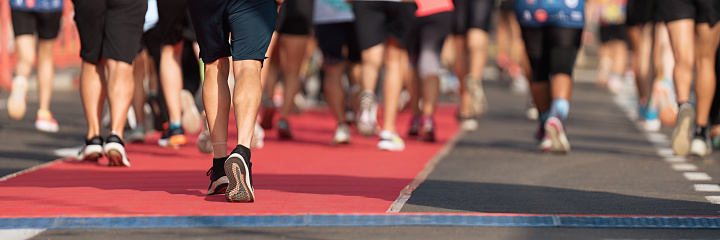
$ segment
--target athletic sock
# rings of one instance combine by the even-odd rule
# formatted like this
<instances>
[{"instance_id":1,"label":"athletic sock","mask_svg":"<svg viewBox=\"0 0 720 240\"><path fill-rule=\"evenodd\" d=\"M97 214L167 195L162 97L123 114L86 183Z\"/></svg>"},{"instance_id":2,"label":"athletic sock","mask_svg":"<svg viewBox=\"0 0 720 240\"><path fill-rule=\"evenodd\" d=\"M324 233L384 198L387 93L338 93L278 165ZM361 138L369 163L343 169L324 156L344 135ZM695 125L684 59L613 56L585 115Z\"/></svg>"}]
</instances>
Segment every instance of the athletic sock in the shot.
<instances>
[{"instance_id":1,"label":"athletic sock","mask_svg":"<svg viewBox=\"0 0 720 240\"><path fill-rule=\"evenodd\" d=\"M567 118L567 117L569 110L569 101L565 99L559 98L558 98L554 100L553 101L550 112L552 117L556 117L560 119L564 123Z\"/></svg>"},{"instance_id":2,"label":"athletic sock","mask_svg":"<svg viewBox=\"0 0 720 240\"><path fill-rule=\"evenodd\" d=\"M183 125L182 124L180 121L175 121L177 122L171 122L169 126L170 129L174 129L179 128Z\"/></svg>"},{"instance_id":3,"label":"athletic sock","mask_svg":"<svg viewBox=\"0 0 720 240\"><path fill-rule=\"evenodd\" d=\"M708 136L708 131L707 127L703 127L697 126L695 129L694 137L703 137Z\"/></svg>"},{"instance_id":4,"label":"athletic sock","mask_svg":"<svg viewBox=\"0 0 720 240\"><path fill-rule=\"evenodd\" d=\"M241 155L244 159L245 161L250 162L251 154L251 153L250 149L242 145L238 144L234 150L232 150L232 153L237 153Z\"/></svg>"},{"instance_id":5,"label":"athletic sock","mask_svg":"<svg viewBox=\"0 0 720 240\"><path fill-rule=\"evenodd\" d=\"M220 158L213 158L213 169L222 169L224 167L224 163L227 158L228 157L224 157Z\"/></svg>"}]
</instances>

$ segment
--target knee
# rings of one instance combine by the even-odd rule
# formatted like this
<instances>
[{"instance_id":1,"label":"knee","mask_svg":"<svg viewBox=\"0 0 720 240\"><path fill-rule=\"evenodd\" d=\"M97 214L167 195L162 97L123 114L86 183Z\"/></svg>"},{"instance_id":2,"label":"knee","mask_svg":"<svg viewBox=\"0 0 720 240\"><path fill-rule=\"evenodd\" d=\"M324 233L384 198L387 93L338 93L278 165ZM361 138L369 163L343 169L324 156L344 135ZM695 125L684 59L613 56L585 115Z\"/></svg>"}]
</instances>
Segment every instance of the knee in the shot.
<instances>
[{"instance_id":1,"label":"knee","mask_svg":"<svg viewBox=\"0 0 720 240\"><path fill-rule=\"evenodd\" d=\"M551 55L550 68L551 74L559 74L557 73L563 74L572 75L572 70L573 70L577 53L577 47L570 47L564 46L566 47L558 47L551 50Z\"/></svg>"}]
</instances>

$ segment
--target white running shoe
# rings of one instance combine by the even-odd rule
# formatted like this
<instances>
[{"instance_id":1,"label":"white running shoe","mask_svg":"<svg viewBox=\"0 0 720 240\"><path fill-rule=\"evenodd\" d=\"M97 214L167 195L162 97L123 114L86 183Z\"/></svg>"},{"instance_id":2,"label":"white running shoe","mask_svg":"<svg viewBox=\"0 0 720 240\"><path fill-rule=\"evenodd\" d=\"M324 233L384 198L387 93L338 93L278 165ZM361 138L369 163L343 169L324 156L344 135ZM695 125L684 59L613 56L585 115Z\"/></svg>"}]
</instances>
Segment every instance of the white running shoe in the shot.
<instances>
[{"instance_id":1,"label":"white running shoe","mask_svg":"<svg viewBox=\"0 0 720 240\"><path fill-rule=\"evenodd\" d=\"M27 84L27 79L21 76L17 76L13 79L11 87L11 92L8 101L8 111L11 118L15 120L21 120L24 116L26 112L27 106L26 100Z\"/></svg>"},{"instance_id":2,"label":"white running shoe","mask_svg":"<svg viewBox=\"0 0 720 240\"><path fill-rule=\"evenodd\" d=\"M259 149L263 148L264 144L264 141L265 133L263 129L260 125L257 121L254 127L253 137L252 137L250 145L250 149Z\"/></svg>"},{"instance_id":3,"label":"white running shoe","mask_svg":"<svg viewBox=\"0 0 720 240\"><path fill-rule=\"evenodd\" d=\"M688 103L684 103L680 106L677 118L676 125L672 132L671 138L672 148L677 156L687 156L690 151L692 134L692 128L695 124L695 112L694 107Z\"/></svg>"},{"instance_id":4,"label":"white running shoe","mask_svg":"<svg viewBox=\"0 0 720 240\"><path fill-rule=\"evenodd\" d=\"M127 157L125 150L123 141L116 135L113 134L106 139L103 150L109 161L107 166L119 166L130 167L130 163Z\"/></svg>"},{"instance_id":5,"label":"white running shoe","mask_svg":"<svg viewBox=\"0 0 720 240\"><path fill-rule=\"evenodd\" d=\"M561 153L565 154L570 152L570 145L565 132L562 122L556 117L550 117L546 122L544 126L546 134L546 136L550 138L552 145L550 151L557 153Z\"/></svg>"},{"instance_id":6,"label":"white running shoe","mask_svg":"<svg viewBox=\"0 0 720 240\"><path fill-rule=\"evenodd\" d=\"M350 142L351 136L349 127L347 123L342 123L337 126L333 139L332 143L335 144L346 144Z\"/></svg>"},{"instance_id":7,"label":"white running shoe","mask_svg":"<svg viewBox=\"0 0 720 240\"><path fill-rule=\"evenodd\" d=\"M700 157L704 157L708 155L712 152L712 145L709 139L704 139L701 137L694 137L691 143L690 152L690 154L692 154Z\"/></svg>"},{"instance_id":8,"label":"white running shoe","mask_svg":"<svg viewBox=\"0 0 720 240\"><path fill-rule=\"evenodd\" d=\"M197 146L200 152L205 153L209 153L213 152L213 147L211 138L207 121L207 120L203 115L203 127L198 137L197 144Z\"/></svg>"},{"instance_id":9,"label":"white running shoe","mask_svg":"<svg viewBox=\"0 0 720 240\"><path fill-rule=\"evenodd\" d=\"M356 119L356 128L359 133L365 136L371 136L375 135L378 129L377 116L377 104L375 99L375 95L372 91L366 90L359 94L359 108L358 116Z\"/></svg>"},{"instance_id":10,"label":"white running shoe","mask_svg":"<svg viewBox=\"0 0 720 240\"><path fill-rule=\"evenodd\" d=\"M50 133L54 133L58 132L59 128L59 126L57 122L53 117L52 113L50 111L44 110L38 110L37 113L37 117L35 123L35 127L38 131Z\"/></svg>"},{"instance_id":11,"label":"white running shoe","mask_svg":"<svg viewBox=\"0 0 720 240\"><path fill-rule=\"evenodd\" d=\"M201 129L201 125L202 119L197 107L195 103L195 99L193 95L189 90L183 89L180 94L181 98L182 115L181 120L183 128L188 134L194 134L198 133Z\"/></svg>"},{"instance_id":12,"label":"white running shoe","mask_svg":"<svg viewBox=\"0 0 720 240\"><path fill-rule=\"evenodd\" d=\"M404 143L403 139L399 137L397 133L392 133L386 130L384 130L380 132L379 137L380 135L380 140L378 144L378 148L381 150L394 151L403 151L405 146Z\"/></svg>"},{"instance_id":13,"label":"white running shoe","mask_svg":"<svg viewBox=\"0 0 720 240\"><path fill-rule=\"evenodd\" d=\"M461 129L464 131L475 131L479 128L479 124L477 120L473 118L465 118L460 120Z\"/></svg>"}]
</instances>

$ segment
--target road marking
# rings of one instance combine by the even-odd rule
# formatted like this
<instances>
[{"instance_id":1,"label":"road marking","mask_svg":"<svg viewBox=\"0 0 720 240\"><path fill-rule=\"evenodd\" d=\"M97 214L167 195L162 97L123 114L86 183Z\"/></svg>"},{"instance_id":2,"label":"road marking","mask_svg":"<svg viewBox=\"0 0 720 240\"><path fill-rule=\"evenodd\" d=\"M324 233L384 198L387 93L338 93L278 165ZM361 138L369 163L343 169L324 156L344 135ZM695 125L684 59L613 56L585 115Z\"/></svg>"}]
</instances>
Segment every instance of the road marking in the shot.
<instances>
[{"instance_id":1,"label":"road marking","mask_svg":"<svg viewBox=\"0 0 720 240\"><path fill-rule=\"evenodd\" d=\"M720 196L706 196L706 199L712 203L715 204L720 204Z\"/></svg>"},{"instance_id":2,"label":"road marking","mask_svg":"<svg viewBox=\"0 0 720 240\"><path fill-rule=\"evenodd\" d=\"M44 229L0 229L0 238L5 239L30 239L46 230Z\"/></svg>"},{"instance_id":3,"label":"road marking","mask_svg":"<svg viewBox=\"0 0 720 240\"><path fill-rule=\"evenodd\" d=\"M428 161L425 166L421 172L417 174L416 178L403 189L398 197L388 209L386 212L393 213L399 212L404 205L409 199L413 190L414 190L423 182L424 182L429 175L434 169L437 164L446 156L447 156L463 135L464 137L464 131L459 129L457 133L453 136L433 158Z\"/></svg>"},{"instance_id":4,"label":"road marking","mask_svg":"<svg viewBox=\"0 0 720 240\"><path fill-rule=\"evenodd\" d=\"M674 157L674 151L670 148L658 148L657 150L657 154L662 157Z\"/></svg>"},{"instance_id":5,"label":"road marking","mask_svg":"<svg viewBox=\"0 0 720 240\"><path fill-rule=\"evenodd\" d=\"M667 136L661 133L649 132L651 133L647 133L647 137L650 142L655 143L668 143L669 141Z\"/></svg>"},{"instance_id":6,"label":"road marking","mask_svg":"<svg viewBox=\"0 0 720 240\"><path fill-rule=\"evenodd\" d=\"M676 163L672 165L672 168L677 171L697 171L698 167L693 164L687 163Z\"/></svg>"},{"instance_id":7,"label":"road marking","mask_svg":"<svg viewBox=\"0 0 720 240\"><path fill-rule=\"evenodd\" d=\"M669 163L682 163L686 161L687 160L683 157L679 156L671 156L669 157L664 157L664 160Z\"/></svg>"},{"instance_id":8,"label":"road marking","mask_svg":"<svg viewBox=\"0 0 720 240\"><path fill-rule=\"evenodd\" d=\"M704 192L720 192L720 185L714 184L696 184L694 185L695 191Z\"/></svg>"},{"instance_id":9,"label":"road marking","mask_svg":"<svg viewBox=\"0 0 720 240\"><path fill-rule=\"evenodd\" d=\"M54 150L53 152L55 156L63 158L70 157L76 157L81 149L82 149L82 146L77 146L79 147L67 148L63 148Z\"/></svg>"},{"instance_id":10,"label":"road marking","mask_svg":"<svg viewBox=\"0 0 720 240\"><path fill-rule=\"evenodd\" d=\"M712 179L707 173L701 172L685 172L683 174L685 178L691 181L708 181L712 180Z\"/></svg>"}]
</instances>

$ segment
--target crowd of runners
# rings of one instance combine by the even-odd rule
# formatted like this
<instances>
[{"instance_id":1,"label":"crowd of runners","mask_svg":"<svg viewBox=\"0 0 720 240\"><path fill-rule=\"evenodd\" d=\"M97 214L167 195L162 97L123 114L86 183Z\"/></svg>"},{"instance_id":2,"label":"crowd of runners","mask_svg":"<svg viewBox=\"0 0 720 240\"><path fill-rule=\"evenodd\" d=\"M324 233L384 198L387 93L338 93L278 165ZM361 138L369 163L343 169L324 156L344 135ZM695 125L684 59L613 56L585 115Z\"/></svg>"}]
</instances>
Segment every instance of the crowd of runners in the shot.
<instances>
[{"instance_id":1,"label":"crowd of runners","mask_svg":"<svg viewBox=\"0 0 720 240\"><path fill-rule=\"evenodd\" d=\"M527 117L538 121L536 140L541 152L569 153L570 145L564 127L569 112L573 86L573 69L582 44L592 35L585 26L599 25L600 46L597 85L612 92L622 92L627 81L636 82L638 120L647 131L658 131L664 125L672 128L672 147L677 155L707 156L720 142L720 98L716 89L717 50L720 39L720 2L713 0L305 0L73 0L74 16L81 44L80 92L89 130L77 160L94 161L107 156L110 166L130 166L123 142L144 142L147 131L162 131L159 147L186 148L186 134L198 134L197 149L213 155L213 165L207 173L211 180L207 195L223 193L230 202L254 202L251 173L250 150L263 147L265 130L276 129L279 139L293 141L292 114L317 99L323 99L334 116L336 131L329 138L333 144L351 144L352 129L366 137L377 137L379 150L403 151L407 137L435 142L435 107L447 88L457 81L457 119L461 130L475 132L488 108L483 87L484 72L492 59L511 83L511 90L527 100ZM27 82L37 59L39 107L35 127L42 132L57 132L60 127L50 111L53 75L52 52L64 6L63 0L10 0L17 57L8 108L11 118L21 121L26 111ZM396 126L398 111L405 108L413 114L408 132L399 132ZM238 134L237 147L228 153L228 123L232 112ZM490 57L491 29L497 46ZM203 96L200 108L195 104L195 94ZM106 98L110 108L102 115Z\"/></svg>"}]
</instances>

